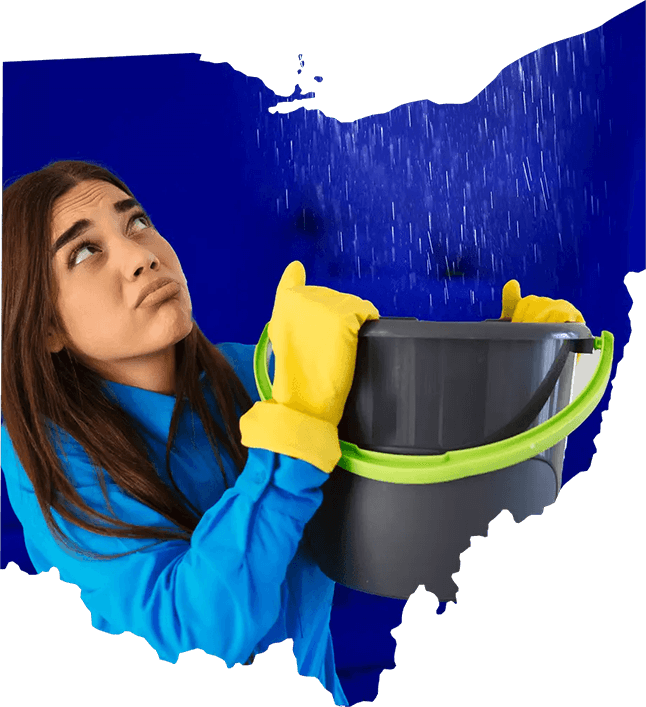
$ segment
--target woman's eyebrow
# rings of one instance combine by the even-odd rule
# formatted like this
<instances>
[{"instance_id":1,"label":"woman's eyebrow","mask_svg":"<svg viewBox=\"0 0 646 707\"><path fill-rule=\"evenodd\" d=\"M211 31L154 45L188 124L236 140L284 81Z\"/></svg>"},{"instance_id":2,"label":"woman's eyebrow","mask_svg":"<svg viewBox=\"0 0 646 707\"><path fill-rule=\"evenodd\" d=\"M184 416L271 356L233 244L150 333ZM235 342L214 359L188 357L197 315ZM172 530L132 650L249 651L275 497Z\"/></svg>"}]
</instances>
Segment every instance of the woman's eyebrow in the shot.
<instances>
[{"instance_id":1,"label":"woman's eyebrow","mask_svg":"<svg viewBox=\"0 0 646 707\"><path fill-rule=\"evenodd\" d=\"M79 237L95 223L88 219L81 219L75 223L60 236L56 240L52 247L52 259L58 251L72 241ZM113 203L113 208L118 213L123 213L137 207L142 208L138 201L133 197Z\"/></svg>"}]
</instances>

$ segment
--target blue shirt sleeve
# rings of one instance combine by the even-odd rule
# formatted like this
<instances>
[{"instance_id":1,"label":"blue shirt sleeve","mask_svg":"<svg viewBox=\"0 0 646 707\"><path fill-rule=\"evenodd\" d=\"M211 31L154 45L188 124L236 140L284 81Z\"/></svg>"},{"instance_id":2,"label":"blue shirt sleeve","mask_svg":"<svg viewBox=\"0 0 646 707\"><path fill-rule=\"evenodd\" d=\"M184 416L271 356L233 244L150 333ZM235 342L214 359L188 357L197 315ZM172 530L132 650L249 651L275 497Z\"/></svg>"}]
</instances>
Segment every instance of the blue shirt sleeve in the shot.
<instances>
[{"instance_id":1,"label":"blue shirt sleeve","mask_svg":"<svg viewBox=\"0 0 646 707\"><path fill-rule=\"evenodd\" d=\"M249 448L248 462L235 484L204 514L189 541L166 541L150 546L151 541L108 537L88 532L54 514L64 532L85 549L103 553L120 553L141 548L133 554L110 560L92 560L63 549L48 531L32 486L16 457L4 425L2 429L2 460L12 505L24 529L27 547L38 572L57 567L62 580L80 586L82 599L91 613L94 627L116 634L127 630L146 639L164 660L175 662L181 652L199 648L224 660L228 667L247 660L257 644L275 623L281 609L281 587L306 525L323 500L321 486L329 475L303 461L262 449ZM115 484L108 481L108 497L117 518L140 524L170 527L169 521L125 493ZM76 488L88 504L106 513L106 505L98 484L83 484ZM89 457L78 452L67 455L71 474L86 478L93 474Z\"/></svg>"}]
</instances>

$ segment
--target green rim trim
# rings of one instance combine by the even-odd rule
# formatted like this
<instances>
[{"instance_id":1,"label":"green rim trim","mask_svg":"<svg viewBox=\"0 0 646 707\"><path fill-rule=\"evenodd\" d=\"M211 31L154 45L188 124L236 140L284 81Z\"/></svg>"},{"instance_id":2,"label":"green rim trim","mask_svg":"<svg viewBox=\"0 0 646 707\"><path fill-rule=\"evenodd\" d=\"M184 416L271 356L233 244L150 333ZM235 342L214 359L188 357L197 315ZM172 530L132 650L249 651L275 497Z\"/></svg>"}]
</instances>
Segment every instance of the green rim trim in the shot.
<instances>
[{"instance_id":1,"label":"green rim trim","mask_svg":"<svg viewBox=\"0 0 646 707\"><path fill-rule=\"evenodd\" d=\"M580 425L592 412L601 400L609 381L613 359L614 337L610 332L602 331L601 337L595 337L594 348L601 350L600 358L593 376L578 397L562 410L544 423L514 437L491 444L463 450L451 451L441 455L422 456L390 454L363 450L351 443L340 440L342 456L337 465L345 470L366 478L390 483L421 484L445 482L486 473L511 466L533 457L555 445ZM271 384L268 371L267 346L269 342L267 325L263 331L254 354L254 373L259 394L263 401L271 398Z\"/></svg>"}]
</instances>

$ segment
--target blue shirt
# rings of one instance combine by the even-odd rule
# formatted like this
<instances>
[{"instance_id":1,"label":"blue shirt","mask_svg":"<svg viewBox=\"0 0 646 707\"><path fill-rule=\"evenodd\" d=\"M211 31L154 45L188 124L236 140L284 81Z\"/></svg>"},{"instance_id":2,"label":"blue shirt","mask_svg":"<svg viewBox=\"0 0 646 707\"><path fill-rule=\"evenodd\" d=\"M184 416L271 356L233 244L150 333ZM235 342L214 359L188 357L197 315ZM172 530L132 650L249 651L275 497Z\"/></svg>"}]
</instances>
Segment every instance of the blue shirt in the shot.
<instances>
[{"instance_id":1,"label":"blue shirt","mask_svg":"<svg viewBox=\"0 0 646 707\"><path fill-rule=\"evenodd\" d=\"M89 532L54 515L62 530L83 548L108 555L142 548L138 552L118 559L94 560L60 547L47 527L32 486L16 456L4 423L2 427L2 461L10 502L23 527L27 551L38 573L57 567L62 580L80 586L82 600L91 612L93 627L116 635L126 630L146 639L163 659L175 663L180 653L199 648L224 660L228 667L245 662L252 652L261 653L272 644L291 637L300 674L317 677L333 695L337 705L348 705L336 673L329 623L334 586L310 557L302 540L303 529L323 500L321 486L329 475L306 462L260 448L250 448L245 468L238 478L232 459L220 444L221 459L231 488L225 489L221 471L197 412L184 405L170 459L173 476L182 493L204 514L189 541L154 541L102 536ZM106 392L140 424L154 464L161 477L167 479L165 455L175 397L105 380ZM64 469L85 501L94 508L109 514L94 468L80 444L57 426L63 453L55 435L52 439ZM106 475L108 497L116 517L132 523L169 527L173 523L125 493ZM216 347L227 358L254 402L259 400L253 373L254 345L223 343ZM202 372L202 388L215 422L224 427L216 400Z\"/></svg>"}]
</instances>

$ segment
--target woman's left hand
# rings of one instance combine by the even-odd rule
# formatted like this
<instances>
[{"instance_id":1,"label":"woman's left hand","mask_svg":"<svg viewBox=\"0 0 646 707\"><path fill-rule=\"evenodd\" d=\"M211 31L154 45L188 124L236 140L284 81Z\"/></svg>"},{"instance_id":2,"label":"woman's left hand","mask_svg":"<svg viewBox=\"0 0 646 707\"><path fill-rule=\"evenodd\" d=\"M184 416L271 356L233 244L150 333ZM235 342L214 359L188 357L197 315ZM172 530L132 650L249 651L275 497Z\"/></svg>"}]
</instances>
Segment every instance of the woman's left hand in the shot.
<instances>
[{"instance_id":1,"label":"woman's left hand","mask_svg":"<svg viewBox=\"0 0 646 707\"><path fill-rule=\"evenodd\" d=\"M520 285L516 279L507 282L503 288L502 297L502 307L501 320L515 322L552 323L563 323L568 322L585 323L583 316L573 305L564 300L554 300L550 298L531 295L521 298ZM579 361L581 354L577 354L576 363Z\"/></svg>"},{"instance_id":2,"label":"woman's left hand","mask_svg":"<svg viewBox=\"0 0 646 707\"><path fill-rule=\"evenodd\" d=\"M577 323L585 323L583 316L573 305L562 299L556 300L546 297L539 297L532 295L521 297L519 281L511 280L505 284L502 294L502 311L500 319L513 322L554 323L572 322Z\"/></svg>"}]
</instances>

